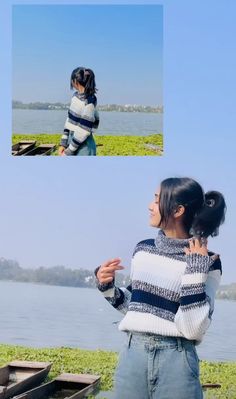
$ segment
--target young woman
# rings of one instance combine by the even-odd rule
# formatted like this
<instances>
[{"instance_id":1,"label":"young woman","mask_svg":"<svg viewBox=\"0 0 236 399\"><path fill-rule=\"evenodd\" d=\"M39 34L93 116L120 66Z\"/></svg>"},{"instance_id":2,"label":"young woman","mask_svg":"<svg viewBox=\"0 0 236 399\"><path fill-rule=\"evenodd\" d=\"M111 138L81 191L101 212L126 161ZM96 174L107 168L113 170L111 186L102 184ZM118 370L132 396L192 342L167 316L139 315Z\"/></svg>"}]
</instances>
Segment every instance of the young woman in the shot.
<instances>
[{"instance_id":1,"label":"young woman","mask_svg":"<svg viewBox=\"0 0 236 399\"><path fill-rule=\"evenodd\" d=\"M219 226L223 222L226 208L224 198L219 192L211 191L204 194L202 187L195 181L189 178L169 178L162 182L153 202L149 205L151 225L160 229L156 238L139 242L134 250L131 267L131 284L126 288L115 287L115 271L124 269L119 258L108 261L95 270L98 288L112 305L125 315L119 326L120 330L129 333L123 352L121 352L115 378L114 399L202 399L203 395L199 378L199 362L195 347L202 339L210 324L214 306L214 299L221 275L221 264L219 256L207 250L207 237L217 235Z\"/></svg>"},{"instance_id":2,"label":"young woman","mask_svg":"<svg viewBox=\"0 0 236 399\"><path fill-rule=\"evenodd\" d=\"M95 106L97 105L95 76L92 70L87 68L79 67L72 71L70 83L71 88L76 90L73 96L66 121L59 149L59 155L96 155L96 145L92 133L94 128L97 128L99 124L99 116Z\"/></svg>"}]
</instances>

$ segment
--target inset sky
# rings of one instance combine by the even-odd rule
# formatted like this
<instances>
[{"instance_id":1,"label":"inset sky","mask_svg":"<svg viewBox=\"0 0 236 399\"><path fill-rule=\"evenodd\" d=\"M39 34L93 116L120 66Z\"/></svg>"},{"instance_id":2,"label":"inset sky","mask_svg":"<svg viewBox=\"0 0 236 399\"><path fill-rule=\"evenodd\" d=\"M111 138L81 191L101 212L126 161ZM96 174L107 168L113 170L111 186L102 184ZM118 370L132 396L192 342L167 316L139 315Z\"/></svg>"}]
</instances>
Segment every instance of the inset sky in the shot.
<instances>
[{"instance_id":1,"label":"inset sky","mask_svg":"<svg viewBox=\"0 0 236 399\"><path fill-rule=\"evenodd\" d=\"M159 5L15 5L13 9L13 99L25 102L45 101L54 102L68 102L70 97L69 83L71 71L78 66L87 66L95 71L98 90L98 99L101 104L129 104L162 105L163 20L163 7Z\"/></svg>"}]
</instances>

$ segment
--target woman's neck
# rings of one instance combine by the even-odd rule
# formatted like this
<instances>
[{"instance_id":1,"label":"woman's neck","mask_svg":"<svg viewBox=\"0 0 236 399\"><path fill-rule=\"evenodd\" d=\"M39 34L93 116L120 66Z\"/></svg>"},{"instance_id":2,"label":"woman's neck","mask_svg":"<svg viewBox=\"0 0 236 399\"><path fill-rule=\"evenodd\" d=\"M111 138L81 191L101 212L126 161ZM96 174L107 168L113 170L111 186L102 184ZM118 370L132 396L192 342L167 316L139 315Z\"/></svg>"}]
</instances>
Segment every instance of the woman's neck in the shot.
<instances>
[{"instance_id":1,"label":"woman's neck","mask_svg":"<svg viewBox=\"0 0 236 399\"><path fill-rule=\"evenodd\" d=\"M85 87L84 87L80 85L79 86L79 91L82 95L85 91Z\"/></svg>"},{"instance_id":2,"label":"woman's neck","mask_svg":"<svg viewBox=\"0 0 236 399\"><path fill-rule=\"evenodd\" d=\"M176 239L185 239L190 238L190 236L183 227L179 226L174 226L176 227L172 227L163 229L163 231L166 237Z\"/></svg>"}]
</instances>

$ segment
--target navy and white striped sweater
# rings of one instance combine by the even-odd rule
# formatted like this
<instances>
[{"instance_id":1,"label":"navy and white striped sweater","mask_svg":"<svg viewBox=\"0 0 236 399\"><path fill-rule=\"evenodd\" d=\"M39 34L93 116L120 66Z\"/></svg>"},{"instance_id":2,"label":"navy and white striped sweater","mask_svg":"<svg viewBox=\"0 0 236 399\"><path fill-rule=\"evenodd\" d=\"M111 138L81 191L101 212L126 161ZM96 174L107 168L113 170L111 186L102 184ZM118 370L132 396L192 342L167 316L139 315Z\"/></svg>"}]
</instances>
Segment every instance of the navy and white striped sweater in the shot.
<instances>
[{"instance_id":1,"label":"navy and white striped sweater","mask_svg":"<svg viewBox=\"0 0 236 399\"><path fill-rule=\"evenodd\" d=\"M75 155L77 151L80 146L87 138L91 134L94 129L98 128L99 122L99 116L98 112L96 108L97 103L97 99L95 95L87 96L81 93L75 92L72 98L69 110L68 111L68 116L65 123L63 135L62 136L60 145L66 148L65 153L67 155ZM70 144L68 143L70 131L73 135Z\"/></svg>"},{"instance_id":2,"label":"navy and white striped sweater","mask_svg":"<svg viewBox=\"0 0 236 399\"><path fill-rule=\"evenodd\" d=\"M208 256L197 254L186 255L183 248L189 245L188 239L174 239L166 237L164 232L160 230L157 238L142 241L138 243L133 254L131 266L131 284L125 288L117 288L114 282L106 284L101 284L97 281L98 288L109 302L118 310L125 314L119 326L121 331L135 331L170 336L183 337L200 342L209 325L214 308L214 300L221 276L221 263L219 258L215 260L212 257L213 253L209 252Z\"/></svg>"}]
</instances>

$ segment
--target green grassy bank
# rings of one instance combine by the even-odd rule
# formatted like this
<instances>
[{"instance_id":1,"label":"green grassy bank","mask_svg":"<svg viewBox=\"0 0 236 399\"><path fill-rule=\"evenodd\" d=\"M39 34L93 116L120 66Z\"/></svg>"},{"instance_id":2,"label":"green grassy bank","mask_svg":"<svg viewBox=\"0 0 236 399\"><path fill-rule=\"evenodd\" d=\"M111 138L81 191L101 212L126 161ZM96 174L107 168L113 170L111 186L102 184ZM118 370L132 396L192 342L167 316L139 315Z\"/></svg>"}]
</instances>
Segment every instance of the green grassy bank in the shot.
<instances>
[{"instance_id":1,"label":"green grassy bank","mask_svg":"<svg viewBox=\"0 0 236 399\"><path fill-rule=\"evenodd\" d=\"M147 136L102 136L94 135L95 140L97 145L97 155L100 156L153 156L162 155L163 143L163 138L162 134L155 134ZM13 134L12 142L14 144L22 140L37 140L37 144L54 144L58 146L61 138L61 134L48 134L26 135L20 134L22 135ZM56 151L53 155L57 155Z\"/></svg>"},{"instance_id":2,"label":"green grassy bank","mask_svg":"<svg viewBox=\"0 0 236 399\"><path fill-rule=\"evenodd\" d=\"M0 366L1 366L13 360L48 361L52 362L53 366L49 375L50 380L62 372L79 373L86 373L97 374L101 376L101 391L107 391L111 390L113 377L118 358L118 354L114 352L104 351L92 351L77 349L65 348L35 349L24 347L8 345L0 345ZM236 362L227 363L219 362L221 363L201 361L201 382L205 383L209 382L214 383L219 383L223 386L220 389L208 390L204 397L208 399L236 399Z\"/></svg>"}]
</instances>

